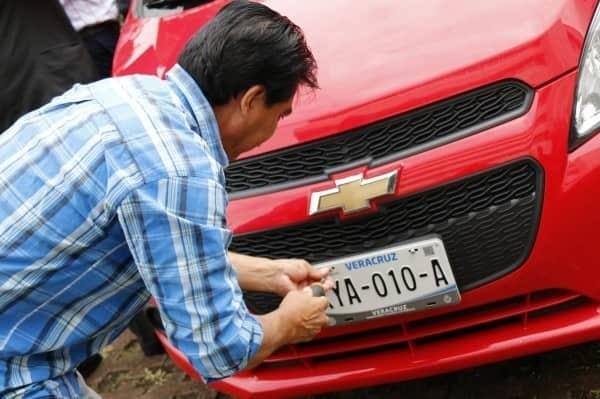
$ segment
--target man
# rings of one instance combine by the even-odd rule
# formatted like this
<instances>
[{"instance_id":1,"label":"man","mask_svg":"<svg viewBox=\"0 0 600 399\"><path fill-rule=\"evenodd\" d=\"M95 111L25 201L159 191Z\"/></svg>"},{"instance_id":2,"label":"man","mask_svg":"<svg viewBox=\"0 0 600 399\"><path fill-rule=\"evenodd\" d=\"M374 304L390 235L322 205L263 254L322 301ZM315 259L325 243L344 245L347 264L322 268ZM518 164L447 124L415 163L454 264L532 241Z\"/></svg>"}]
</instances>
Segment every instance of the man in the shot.
<instances>
[{"instance_id":1,"label":"man","mask_svg":"<svg viewBox=\"0 0 600 399\"><path fill-rule=\"evenodd\" d=\"M286 18L258 3L236 1L225 7L185 48L178 63L163 80L148 76L113 78L86 85L80 85L19 120L0 137L0 396L4 398L80 398L87 394L85 385L73 368L119 335L151 294L156 300L169 338L208 382L228 376L244 368L255 366L281 345L312 339L326 323L327 299L308 295L302 287L325 278L328 271L319 271L300 260L270 260L226 253L232 234L227 230L225 216L227 200L223 170L230 160L270 138L279 120L292 112L292 100L300 84L316 88L315 63L300 29ZM262 316L249 315L239 288L275 292L285 296L278 310Z\"/></svg>"}]
</instances>

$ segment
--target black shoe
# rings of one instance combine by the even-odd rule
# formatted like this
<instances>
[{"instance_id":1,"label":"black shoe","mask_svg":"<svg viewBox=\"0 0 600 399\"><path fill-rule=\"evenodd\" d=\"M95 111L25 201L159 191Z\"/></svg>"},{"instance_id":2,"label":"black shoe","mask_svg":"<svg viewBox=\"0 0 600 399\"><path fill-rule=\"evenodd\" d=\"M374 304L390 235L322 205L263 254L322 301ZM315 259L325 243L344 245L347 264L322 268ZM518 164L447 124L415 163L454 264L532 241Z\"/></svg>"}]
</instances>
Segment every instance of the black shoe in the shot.
<instances>
[{"instance_id":1,"label":"black shoe","mask_svg":"<svg viewBox=\"0 0 600 399\"><path fill-rule=\"evenodd\" d=\"M151 356L163 354L165 351L162 345L153 332L156 328L160 328L160 318L156 309L151 309L149 312L141 311L131 320L128 327L136 336L143 352L145 356ZM149 319L149 315L154 316L153 319ZM158 327L155 324L159 325Z\"/></svg>"},{"instance_id":2,"label":"black shoe","mask_svg":"<svg viewBox=\"0 0 600 399\"><path fill-rule=\"evenodd\" d=\"M78 372L86 379L98 368L101 363L103 359L100 354L95 354L90 357L81 363L77 368Z\"/></svg>"}]
</instances>

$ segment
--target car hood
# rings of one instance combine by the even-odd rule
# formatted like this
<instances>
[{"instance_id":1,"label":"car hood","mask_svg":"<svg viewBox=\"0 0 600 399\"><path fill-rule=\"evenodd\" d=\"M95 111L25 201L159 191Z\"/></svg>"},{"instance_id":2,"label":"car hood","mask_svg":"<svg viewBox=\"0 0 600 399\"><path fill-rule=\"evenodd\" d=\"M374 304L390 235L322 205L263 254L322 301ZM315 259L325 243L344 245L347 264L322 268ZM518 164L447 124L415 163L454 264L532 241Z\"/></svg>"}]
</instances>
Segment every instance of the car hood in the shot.
<instances>
[{"instance_id":1,"label":"car hood","mask_svg":"<svg viewBox=\"0 0 600 399\"><path fill-rule=\"evenodd\" d=\"M596 1L576 0L510 0L479 2L468 0L305 0L266 0L265 4L287 16L302 28L318 63L319 90L301 94L295 102L294 113L281 123L273 139L243 156L250 156L335 134L416 108L503 79L518 79L536 88L577 67L586 31L593 14ZM146 72L161 74L176 61L176 56L191 34L214 14L226 1L216 1L211 5L166 18L131 21L120 42L138 43L128 49L122 45L115 61L115 73Z\"/></svg>"}]
</instances>

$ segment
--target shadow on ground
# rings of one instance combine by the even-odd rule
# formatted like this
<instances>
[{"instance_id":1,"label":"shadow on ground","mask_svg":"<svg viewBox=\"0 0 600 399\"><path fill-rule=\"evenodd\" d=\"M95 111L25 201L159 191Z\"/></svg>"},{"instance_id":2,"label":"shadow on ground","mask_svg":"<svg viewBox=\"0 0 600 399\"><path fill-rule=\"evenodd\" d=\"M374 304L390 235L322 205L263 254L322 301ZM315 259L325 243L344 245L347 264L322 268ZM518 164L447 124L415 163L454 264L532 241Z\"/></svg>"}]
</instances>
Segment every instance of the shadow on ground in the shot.
<instances>
[{"instance_id":1,"label":"shadow on ground","mask_svg":"<svg viewBox=\"0 0 600 399\"><path fill-rule=\"evenodd\" d=\"M600 399L600 343L592 343L538 355L426 379L353 391L310 397L315 399L463 399ZM215 392L183 375L165 356L144 357L134 336L127 332L103 352L105 360L87 382L106 399L215 399Z\"/></svg>"}]
</instances>

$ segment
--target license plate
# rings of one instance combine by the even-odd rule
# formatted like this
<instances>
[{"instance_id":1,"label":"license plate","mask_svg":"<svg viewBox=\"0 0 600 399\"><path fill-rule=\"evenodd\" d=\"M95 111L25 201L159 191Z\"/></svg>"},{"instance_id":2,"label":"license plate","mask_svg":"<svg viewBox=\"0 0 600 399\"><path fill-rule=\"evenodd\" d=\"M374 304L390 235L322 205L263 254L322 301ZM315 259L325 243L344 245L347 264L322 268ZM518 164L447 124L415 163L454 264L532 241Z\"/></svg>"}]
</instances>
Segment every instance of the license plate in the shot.
<instances>
[{"instance_id":1,"label":"license plate","mask_svg":"<svg viewBox=\"0 0 600 399\"><path fill-rule=\"evenodd\" d=\"M339 325L396 314L425 310L459 303L461 299L442 240L437 237L429 237L392 247L319 264L318 267L330 267L330 276L334 283L334 288L328 295L330 302L328 313L331 325Z\"/></svg>"}]
</instances>

